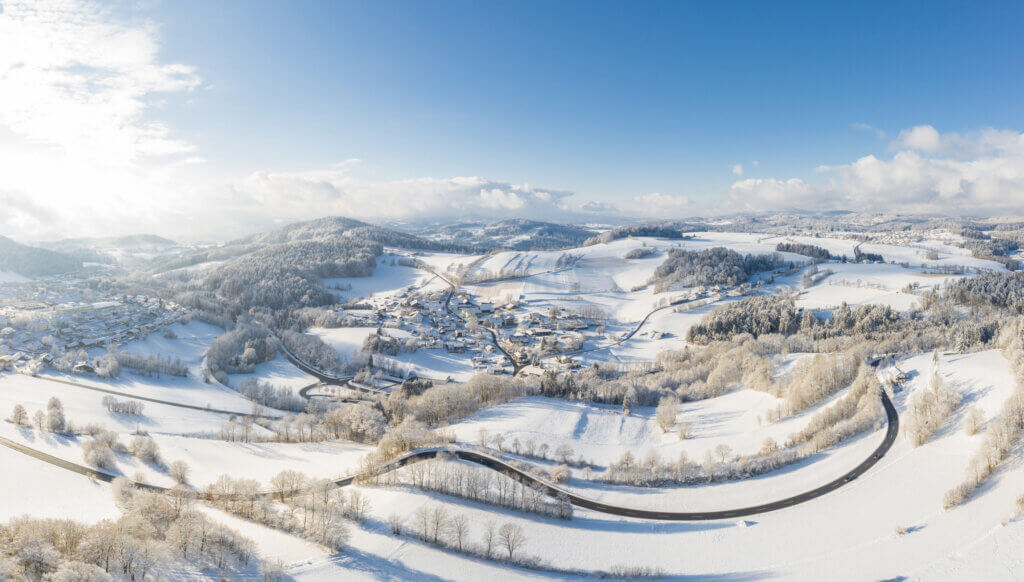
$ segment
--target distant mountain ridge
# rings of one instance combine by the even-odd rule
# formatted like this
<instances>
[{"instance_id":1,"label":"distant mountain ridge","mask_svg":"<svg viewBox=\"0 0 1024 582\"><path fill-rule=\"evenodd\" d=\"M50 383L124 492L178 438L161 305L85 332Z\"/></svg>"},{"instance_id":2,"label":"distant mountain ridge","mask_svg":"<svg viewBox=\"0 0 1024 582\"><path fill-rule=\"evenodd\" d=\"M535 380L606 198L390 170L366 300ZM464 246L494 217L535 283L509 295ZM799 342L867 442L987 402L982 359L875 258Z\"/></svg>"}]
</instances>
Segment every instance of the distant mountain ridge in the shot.
<instances>
[{"instance_id":1,"label":"distant mountain ridge","mask_svg":"<svg viewBox=\"0 0 1024 582\"><path fill-rule=\"evenodd\" d=\"M258 308L277 310L328 304L337 299L322 287L321 278L363 277L372 275L385 246L414 250L437 251L479 252L478 248L460 243L447 243L427 239L343 217L325 217L253 234L216 247L195 251L160 263L155 272L177 271L166 280L180 281L193 289L202 289L221 298L228 298L243 309ZM209 268L198 271L183 268L210 262Z\"/></svg>"},{"instance_id":2,"label":"distant mountain ridge","mask_svg":"<svg viewBox=\"0 0 1024 582\"><path fill-rule=\"evenodd\" d=\"M282 252L290 252L284 247L304 242L307 249L314 245L335 245L339 242L367 245L387 246L413 250L426 250L477 253L486 250L474 245L457 242L437 241L352 219L333 216L290 224L270 230L260 232L230 241L220 246L199 250L158 263L156 271L165 271L213 261L229 261L258 252L264 256L272 255L276 247Z\"/></svg>"},{"instance_id":3,"label":"distant mountain ridge","mask_svg":"<svg viewBox=\"0 0 1024 582\"><path fill-rule=\"evenodd\" d=\"M30 277L47 276L77 271L82 268L82 261L66 254L36 247L20 244L4 236L0 236L0 271L7 271Z\"/></svg>"},{"instance_id":4,"label":"distant mountain ridge","mask_svg":"<svg viewBox=\"0 0 1024 582\"><path fill-rule=\"evenodd\" d=\"M113 237L87 237L62 239L40 243L39 246L50 250L60 251L64 249L90 249L151 248L165 248L181 246L177 242L160 236L149 234L136 234Z\"/></svg>"},{"instance_id":5,"label":"distant mountain ridge","mask_svg":"<svg viewBox=\"0 0 1024 582\"><path fill-rule=\"evenodd\" d=\"M466 221L445 225L423 225L411 227L414 233L440 242L459 241L490 249L535 250L547 250L576 247L596 234L597 230L580 226L524 219L510 219L492 223L480 221Z\"/></svg>"},{"instance_id":6,"label":"distant mountain ridge","mask_svg":"<svg viewBox=\"0 0 1024 582\"><path fill-rule=\"evenodd\" d=\"M69 255L83 262L122 266L129 269L146 268L157 255L178 254L188 249L173 240L150 234L135 234L131 235L108 237L92 237L70 238L38 243L40 247Z\"/></svg>"},{"instance_id":7,"label":"distant mountain ridge","mask_svg":"<svg viewBox=\"0 0 1024 582\"><path fill-rule=\"evenodd\" d=\"M466 252L480 251L474 245L461 242L442 242L349 218L332 216L291 224L271 230L258 233L230 242L225 246L260 244L268 244L320 239L335 236L358 238L388 246L410 249L433 250L460 250Z\"/></svg>"}]
</instances>

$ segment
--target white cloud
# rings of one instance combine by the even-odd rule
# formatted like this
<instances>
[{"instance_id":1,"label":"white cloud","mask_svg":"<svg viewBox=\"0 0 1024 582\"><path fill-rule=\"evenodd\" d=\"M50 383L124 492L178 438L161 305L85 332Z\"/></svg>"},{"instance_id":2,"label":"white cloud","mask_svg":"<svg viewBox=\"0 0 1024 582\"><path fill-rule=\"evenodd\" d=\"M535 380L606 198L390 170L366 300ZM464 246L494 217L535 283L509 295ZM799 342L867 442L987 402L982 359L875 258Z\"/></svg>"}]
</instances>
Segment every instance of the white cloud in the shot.
<instances>
[{"instance_id":1,"label":"white cloud","mask_svg":"<svg viewBox=\"0 0 1024 582\"><path fill-rule=\"evenodd\" d=\"M980 214L1003 210L1018 211L1024 203L1024 134L1010 131L988 129L965 137L955 133L941 134L928 125L902 131L892 145L897 150L888 160L869 155L848 164L821 167L817 169L826 179L821 183L809 183L797 178L787 179L742 180L733 184L729 193L729 201L744 208L756 210L791 208L864 210Z\"/></svg>"},{"instance_id":2,"label":"white cloud","mask_svg":"<svg viewBox=\"0 0 1024 582\"><path fill-rule=\"evenodd\" d=\"M362 160L348 159L321 170L287 173L262 170L240 179L213 177L193 145L175 135L167 125L150 119L157 99L186 98L201 82L194 68L160 60L157 28L149 22L121 18L113 11L88 0L4 1L0 19L0 202L0 234L29 239L153 232L186 238L199 237L225 238L277 223L334 214L370 219L426 219L468 215L498 219L514 216L553 220L616 212L613 208L570 204L571 193L474 177L422 178L381 182L358 181L349 174Z\"/></svg>"},{"instance_id":3,"label":"white cloud","mask_svg":"<svg viewBox=\"0 0 1024 582\"><path fill-rule=\"evenodd\" d=\"M819 195L813 187L798 178L792 178L788 180L778 180L774 178L749 178L734 183L729 189L729 198L734 204L727 205L723 210L752 210L756 211L780 208L797 208L809 206L816 206Z\"/></svg>"},{"instance_id":4,"label":"white cloud","mask_svg":"<svg viewBox=\"0 0 1024 582\"><path fill-rule=\"evenodd\" d=\"M880 140L885 138L886 132L883 130L862 122L856 122L852 124L852 128L862 131L868 131L874 133L876 137Z\"/></svg>"},{"instance_id":5,"label":"white cloud","mask_svg":"<svg viewBox=\"0 0 1024 582\"><path fill-rule=\"evenodd\" d=\"M970 159L993 154L1022 155L1022 143L1020 133L1010 130L997 130L991 128L965 135L954 132L941 134L933 126L923 125L901 131L897 137L889 146L890 151L914 151L931 155L943 155L963 159Z\"/></svg>"},{"instance_id":6,"label":"white cloud","mask_svg":"<svg viewBox=\"0 0 1024 582\"><path fill-rule=\"evenodd\" d=\"M97 163L122 163L148 156L176 154L192 151L192 146L171 136L165 124L143 120L148 95L159 92L174 92L195 88L199 81L191 67L159 63L154 29L148 24L132 27L111 22L107 13L92 4L74 2L33 2L28 5L16 0L5 2L0 19L0 117L0 123L34 143L52 145L72 155L86 158Z\"/></svg>"},{"instance_id":7,"label":"white cloud","mask_svg":"<svg viewBox=\"0 0 1024 582\"><path fill-rule=\"evenodd\" d=\"M639 196L634 199L637 204L637 209L633 214L643 217L672 218L683 216L690 213L692 201L687 197L668 195L657 192Z\"/></svg>"},{"instance_id":8,"label":"white cloud","mask_svg":"<svg viewBox=\"0 0 1024 582\"><path fill-rule=\"evenodd\" d=\"M696 211L689 198L655 193L635 197L633 207L622 211L605 202L576 202L572 193L477 177L429 178L371 182L355 179L350 172L362 163L355 158L310 172L255 172L241 179L214 178L195 146L152 117L157 99L187 98L202 82L192 66L161 61L157 28L148 22L119 18L115 12L87 0L4 0L0 27L0 234L30 239L150 232L180 236L232 236L274 223L336 214L368 219L436 219L463 216L500 219L514 216L546 220L568 220L618 214L656 218L680 217ZM990 129L968 134L944 133L923 124L900 132L890 145L888 157L866 156L847 164L819 167L819 179L741 178L730 187L722 209L825 208L980 213L1024 208L1024 133ZM731 170L741 177L744 167L737 163ZM857 128L884 133L864 123Z\"/></svg>"},{"instance_id":9,"label":"white cloud","mask_svg":"<svg viewBox=\"0 0 1024 582\"><path fill-rule=\"evenodd\" d=\"M162 63L158 57L157 35L152 24L120 21L107 9L83 0L25 2L8 0L0 13L0 157L5 165L0 177L0 197L8 201L9 212L0 217L1 232L41 238L83 233L96 234L110 232L111 227L134 231L154 222L158 216L173 216L189 195L189 187L175 174L179 169L199 160L191 144L174 136L166 125L146 118L154 95L190 91L201 83L192 67Z\"/></svg>"},{"instance_id":10,"label":"white cloud","mask_svg":"<svg viewBox=\"0 0 1024 582\"><path fill-rule=\"evenodd\" d=\"M598 201L588 201L579 205L580 212L584 214L601 215L606 216L617 215L621 213L618 207L610 203Z\"/></svg>"},{"instance_id":11,"label":"white cloud","mask_svg":"<svg viewBox=\"0 0 1024 582\"><path fill-rule=\"evenodd\" d=\"M265 172L253 173L232 188L221 200L239 208L258 207L266 214L288 220L297 220L331 214L370 219L393 219L414 220L468 216L497 219L519 217L546 220L570 219L593 213L608 213L613 208L588 204L580 206L570 203L571 193L474 177L459 177L443 179L425 178L379 182L368 182L355 179L346 170L336 169L295 173Z\"/></svg>"},{"instance_id":12,"label":"white cloud","mask_svg":"<svg viewBox=\"0 0 1024 582\"><path fill-rule=\"evenodd\" d=\"M936 153L946 148L938 131L933 127L929 125L918 126L900 131L896 139L890 146L891 149L898 150L914 150L923 152ZM948 143L950 138L948 135L945 141Z\"/></svg>"}]
</instances>

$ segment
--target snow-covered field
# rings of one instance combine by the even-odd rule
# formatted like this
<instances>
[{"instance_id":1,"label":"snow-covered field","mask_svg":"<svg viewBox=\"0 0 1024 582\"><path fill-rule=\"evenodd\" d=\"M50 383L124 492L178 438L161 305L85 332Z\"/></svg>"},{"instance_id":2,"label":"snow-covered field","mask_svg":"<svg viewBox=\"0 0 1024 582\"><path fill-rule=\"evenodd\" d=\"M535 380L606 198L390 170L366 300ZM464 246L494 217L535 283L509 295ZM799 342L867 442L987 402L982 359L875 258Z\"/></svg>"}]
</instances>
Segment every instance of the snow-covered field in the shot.
<instances>
[{"instance_id":1,"label":"snow-covered field","mask_svg":"<svg viewBox=\"0 0 1024 582\"><path fill-rule=\"evenodd\" d=\"M354 354L360 350L367 336L375 332L377 328L373 327L344 327L342 328L311 328L307 333L317 336L339 353L344 360L350 360Z\"/></svg>"},{"instance_id":2,"label":"snow-covered field","mask_svg":"<svg viewBox=\"0 0 1024 582\"><path fill-rule=\"evenodd\" d=\"M475 374L470 354L462 353L449 353L443 349L420 349L411 353L401 353L396 356L374 356L397 361L407 371L414 372L417 376L442 380L450 377L459 381L464 381ZM316 335L340 354L344 360L350 360L362 347L363 342L367 336L375 332L377 328L371 327L330 328L314 328L309 330L310 334ZM386 328L382 330L385 334L402 339L408 336L406 331Z\"/></svg>"},{"instance_id":3,"label":"snow-covered field","mask_svg":"<svg viewBox=\"0 0 1024 582\"><path fill-rule=\"evenodd\" d=\"M845 302L851 305L871 304L888 305L892 308L905 311L918 304L920 294L933 289L940 289L962 276L923 273L920 269L909 269L894 265L844 263L822 265L822 270L828 270L833 272L818 283L802 292L796 305L813 309L834 308ZM908 290L909 285L916 285L917 289L913 291Z\"/></svg>"},{"instance_id":4,"label":"snow-covered field","mask_svg":"<svg viewBox=\"0 0 1024 582\"><path fill-rule=\"evenodd\" d=\"M284 560L294 580L377 579L414 580L569 579L570 573L527 570L454 554L390 532L389 516L399 514L407 531L418 508L439 506L468 518L472 543L480 543L486 522L521 524L528 535L523 552L561 569L596 571L618 566L657 566L671 579L962 579L1019 580L1024 524L1011 518L1015 499L1024 492L1024 448L1020 445L965 505L946 512L941 506L942 494L959 482L984 437L964 432L966 409L974 405L990 420L1014 390L1015 379L1002 353L991 350L967 355L942 355L936 367L930 354L914 355L898 362L911 378L893 400L904 417L911 393L925 389L936 372L963 394L963 405L925 445L915 448L902 436L876 466L838 490L794 507L739 519L683 523L643 521L577 509L572 521L544 518L402 486L358 486L372 503L369 520L352 528L350 547L336 556L313 543L206 508L209 516L254 538L263 557ZM228 415L147 402L141 415L113 415L102 406L103 393L54 381L59 379L194 406L250 413L254 404L226 386L203 382L201 368L208 345L223 330L197 321L171 326L175 339L158 332L121 348L132 353L179 358L189 367L188 377L145 377L126 370L114 381L46 372L42 378L0 372L0 411L6 416L17 403L25 406L30 416L53 396L61 399L68 419L78 425L100 423L128 443L134 431L146 431L158 444L164 461L184 460L191 466L191 484L198 489L225 473L266 483L281 470L292 469L319 478L350 474L372 447L345 441L314 443L240 443L214 439ZM449 427L459 442L476 444L482 432L550 447L569 445L577 456L604 468L629 451L639 460L652 453L667 461L685 454L694 461L723 444L736 454L755 453L768 438L781 442L844 395L844 389L801 413L771 423L764 419L780 402L772 395L738 387L718 397L680 405L677 421L690 424L693 434L681 441L675 428L663 434L655 421L653 408L637 407L626 417L620 407L533 396L480 410ZM465 286L474 297L513 296L538 313L554 305L573 311L585 305L600 306L612 319L607 331L620 338L656 306L682 289L656 294L647 283L669 249L726 246L742 253L770 253L783 239L813 244L852 258L856 240L700 232L690 240L627 239L564 251L504 252L482 257L426 252L416 257L443 274L480 259L475 272L523 271L525 278ZM856 437L785 468L749 480L660 488L619 487L586 480L578 469L564 487L585 496L630 507L682 511L738 508L792 496L836 479L868 457L883 440L884 427ZM999 270L1003 268L938 240L910 246L864 244L860 249L911 265L825 263L832 274L799 294L798 306L825 311L841 304L884 304L903 311L913 308L921 293L959 278L922 270L952 266ZM108 486L0 446L0 520L23 514L93 521L118 516ZM648 361L662 350L683 348L687 329L721 302L680 313L668 308L653 314L633 339L586 353L588 361ZM398 264L412 253L392 249L379 260L374 277L324 280L344 298L394 295L411 286L440 291L448 284L422 270ZM399 354L401 363L422 376L465 380L474 374L469 355L434 349ZM60 437L2 420L0 436L75 463L82 463L82 437ZM233 388L249 377L297 390L315 381L281 357L227 379ZM350 360L374 327L309 330ZM161 485L173 483L166 471L122 453L113 472ZM761 292L800 288L800 272L764 284ZM641 245L656 251L641 260L623 258ZM801 355L789 355L779 368L787 371ZM566 253L575 256L569 267L557 264ZM554 463L521 459L547 469ZM806 257L785 255L801 265Z\"/></svg>"},{"instance_id":5,"label":"snow-covered field","mask_svg":"<svg viewBox=\"0 0 1024 582\"><path fill-rule=\"evenodd\" d=\"M737 520L687 523L654 522L611 517L579 509L569 522L537 518L404 488L369 488L373 517L382 527L391 512L409 515L422 506L444 505L451 512L466 514L477 538L488 520L520 522L529 534L524 551L564 568L607 569L615 565L659 565L672 577L743 579L763 578L861 580L866 579L1016 579L1022 563L1019 552L1009 550L1024 540L1024 523L1010 520L1014 500L1024 489L1024 475L1019 470L1021 450L966 505L951 511L941 510L941 495L959 480L981 437L963 434L963 414L958 414L928 443L915 449L902 437L875 468L838 491L792 508ZM382 554L390 566L417 577L439 576L463 581L487 576L487 564L438 553L415 542L398 543L373 527L353 537L356 550L351 567L360 568ZM989 418L1014 387L1007 364L996 351L943 358L938 370L965 394L966 403L977 403ZM718 509L789 493L783 488L768 490L776 476L749 481L748 493L731 484L666 490L589 487L586 494L647 507L693 506L691 498L703 490L710 491L704 503L715 500ZM830 459L813 461L788 471L808 488L846 470L868 454L880 440L881 431L855 440L829 454ZM920 388L932 369L929 355L901 362L901 368L917 374L906 391L895 399L902 411L908 393ZM295 570L301 579L325 580L345 565L313 560ZM501 579L537 579L547 575L512 570L502 572ZM431 557L445 562L444 571L428 564ZM897 535L897 528L906 528L907 534Z\"/></svg>"},{"instance_id":6,"label":"snow-covered field","mask_svg":"<svg viewBox=\"0 0 1024 582\"><path fill-rule=\"evenodd\" d=\"M44 377L36 378L10 373L0 373L0 410L6 416L18 403L25 407L30 417L39 409L45 412L48 399L55 397L61 400L67 418L80 427L92 423L98 423L111 430L130 432L138 428L154 433L204 433L217 431L226 419L226 415L145 401L142 415L121 415L110 413L102 406L103 393L48 380ZM193 390L168 388L162 385L150 389L140 379L131 384L110 384L93 381L80 383L127 390L131 393L149 396L154 395L165 397L167 401L202 406L209 400L214 408L218 401L204 398ZM210 388L212 394L236 395L228 402L237 406L228 410L240 410L240 416L252 411L252 403L225 388ZM122 402L128 398L118 397Z\"/></svg>"},{"instance_id":7,"label":"snow-covered field","mask_svg":"<svg viewBox=\"0 0 1024 582\"><path fill-rule=\"evenodd\" d=\"M114 504L109 486L86 477L45 463L5 447L0 447L0 486L4 500L0 505L0 521L6 521L13 517L28 515L41 518L64 518L92 522L121 515Z\"/></svg>"},{"instance_id":8,"label":"snow-covered field","mask_svg":"<svg viewBox=\"0 0 1024 582\"><path fill-rule=\"evenodd\" d=\"M374 296L384 297L396 294L409 287L415 287L425 291L446 289L447 285L424 270L400 264L399 261L408 256L392 253L386 253L379 258L372 277L327 278L322 280L325 289L341 297L359 299ZM444 271L452 258L461 256L440 254L417 257L427 263L438 266L440 271Z\"/></svg>"},{"instance_id":9,"label":"snow-covered field","mask_svg":"<svg viewBox=\"0 0 1024 582\"><path fill-rule=\"evenodd\" d=\"M879 254L888 262L906 263L912 266L923 266L931 268L953 266L962 266L970 268L1005 271L1005 267L997 262L972 257L969 250L953 246L946 242L935 240L930 240L910 245L864 243L860 248L863 253ZM774 237L763 241L773 246L779 242L790 241L818 246L827 249L833 256L844 256L850 259L854 258L857 241L845 238L794 236ZM927 259L930 250L938 253L938 259Z\"/></svg>"},{"instance_id":10,"label":"snow-covered field","mask_svg":"<svg viewBox=\"0 0 1024 582\"><path fill-rule=\"evenodd\" d=\"M228 385L237 389L247 378L254 378L262 382L271 384L276 387L286 387L296 392L312 384L318 380L299 369L282 356L278 355L273 360L256 365L254 371L249 374L231 374L228 378Z\"/></svg>"}]
</instances>

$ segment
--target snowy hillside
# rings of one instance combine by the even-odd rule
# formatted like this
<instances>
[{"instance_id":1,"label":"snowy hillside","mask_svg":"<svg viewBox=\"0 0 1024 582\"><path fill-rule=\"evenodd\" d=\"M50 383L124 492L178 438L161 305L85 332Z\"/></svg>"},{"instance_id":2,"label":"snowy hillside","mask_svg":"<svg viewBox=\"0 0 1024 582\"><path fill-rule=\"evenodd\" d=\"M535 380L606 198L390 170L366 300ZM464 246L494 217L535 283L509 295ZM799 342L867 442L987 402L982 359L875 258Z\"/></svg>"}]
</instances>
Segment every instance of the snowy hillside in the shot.
<instances>
[{"instance_id":1,"label":"snowy hillside","mask_svg":"<svg viewBox=\"0 0 1024 582\"><path fill-rule=\"evenodd\" d=\"M975 303L941 307L953 288L981 273L1005 273L1004 266L935 239L912 245L864 243L856 239L717 232L682 233L682 238L628 237L553 250L514 250L475 254L388 244L366 258L372 269L357 276L301 276L303 289L323 299L279 308L243 287L228 290L238 312L227 318L209 307L221 278L269 249L295 249L310 237L335 236L338 228L379 235L361 223L323 222L237 241L250 255L201 261L151 276L197 308L142 297L136 303L182 313L118 346L94 345L70 352L86 359L71 366L67 354L33 368L26 352L0 373L0 406L11 413L0 426L0 458L13 469L0 485L12 503L3 520L25 513L93 522L122 517L108 480L117 477L160 490L243 491L196 505L203 516L253 540L262 565L279 559L291 579L574 579L628 571L677 577L819 579L950 579L984 571L995 580L1018 565L1015 555L1000 548L1024 539L1014 503L1024 488L1016 442L966 501L944 510L946 493L975 471L977 453L1001 430L1006 402L1015 398L1015 372L1000 345L1012 345L1011 317L976 310L988 287L971 288ZM667 260L681 255L698 268L702 256L764 257L727 284L692 284L688 274L667 284L659 277ZM7 344L44 344L36 325L83 309L57 305L47 311L24 301L8 312ZM488 456L526 473L528 482L576 496L569 520L556 517L560 503L468 459L433 458L436 448ZM347 542L322 542L282 515L310 516L311 491L326 491ZM759 333L711 341L689 333L695 325L710 330L730 305L730 317L754 318ZM485 552L490 524L523 537L506 554ZM734 518L637 519L628 512L701 514L742 509ZM113 326L132 325L112 301L85 308ZM781 241L826 249L828 259L775 250ZM890 423L879 390L890 394L900 433L889 435ZM167 563L164 572L200 579L207 575ZM740 308L782 305L787 318ZM81 503L47 501L56 490L71 492ZM406 453L418 461L398 469L385 461ZM299 484L293 499L280 491L289 481ZM117 375L105 372L112 358L122 364ZM254 571L236 563L228 577ZM993 305L1014 305L1013 299L995 295ZM785 507L763 511L756 506L778 502Z\"/></svg>"}]
</instances>

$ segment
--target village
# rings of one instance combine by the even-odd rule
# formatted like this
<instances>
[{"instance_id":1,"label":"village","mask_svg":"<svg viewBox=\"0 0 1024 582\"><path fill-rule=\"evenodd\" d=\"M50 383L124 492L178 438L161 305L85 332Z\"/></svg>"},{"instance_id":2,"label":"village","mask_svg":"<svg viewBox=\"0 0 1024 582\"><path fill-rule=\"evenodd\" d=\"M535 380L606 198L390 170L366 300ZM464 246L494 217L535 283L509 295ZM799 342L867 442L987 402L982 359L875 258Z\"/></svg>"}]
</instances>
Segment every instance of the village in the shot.
<instances>
[{"instance_id":1,"label":"village","mask_svg":"<svg viewBox=\"0 0 1024 582\"><path fill-rule=\"evenodd\" d=\"M55 354L73 350L85 350L118 346L142 338L181 319L188 312L184 307L158 298L141 295L112 297L87 288L62 286L59 292L42 283L32 289L3 287L0 311L0 370L18 368L24 366L36 369L51 362Z\"/></svg>"},{"instance_id":2,"label":"village","mask_svg":"<svg viewBox=\"0 0 1024 582\"><path fill-rule=\"evenodd\" d=\"M380 295L347 305L340 309L349 325L379 328L373 339L362 347L375 356L374 365L387 368L387 357L420 350L443 350L447 353L467 357L477 373L539 375L546 370L565 371L584 366L584 355L625 341L635 334L660 339L665 333L651 330L640 333L635 323L625 325L610 320L601 309L591 306L572 311L541 301L508 296L495 300L476 295L463 287L445 291L424 292L416 286L410 286L394 294ZM731 289L717 286L688 288L652 303L652 310L667 309L681 312L711 304L727 296L743 296L762 286L761 280Z\"/></svg>"},{"instance_id":3,"label":"village","mask_svg":"<svg viewBox=\"0 0 1024 582\"><path fill-rule=\"evenodd\" d=\"M563 369L576 368L581 365L580 359L568 355L583 350L585 342L598 340L603 337L605 323L599 313L589 317L552 308L545 311L532 310L518 299L506 299L500 303L475 297L466 290L424 293L411 286L396 294L375 297L367 302L347 305L343 310L346 317L353 325L377 327L383 333L374 336L378 340L371 346L366 346L370 352L393 356L403 351L430 350L443 350L447 353L468 358L476 371L494 374L510 374L516 371L526 374L541 372L540 359L544 356L557 356L545 360L543 366Z\"/></svg>"}]
</instances>

